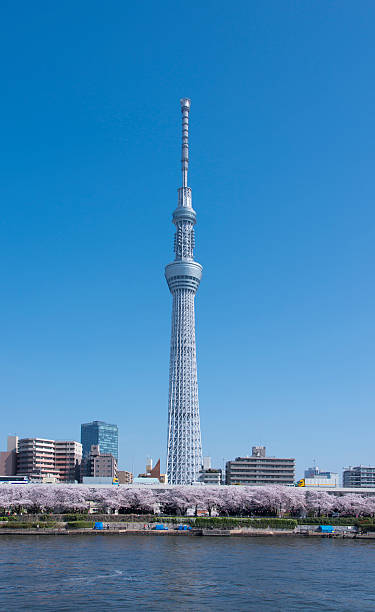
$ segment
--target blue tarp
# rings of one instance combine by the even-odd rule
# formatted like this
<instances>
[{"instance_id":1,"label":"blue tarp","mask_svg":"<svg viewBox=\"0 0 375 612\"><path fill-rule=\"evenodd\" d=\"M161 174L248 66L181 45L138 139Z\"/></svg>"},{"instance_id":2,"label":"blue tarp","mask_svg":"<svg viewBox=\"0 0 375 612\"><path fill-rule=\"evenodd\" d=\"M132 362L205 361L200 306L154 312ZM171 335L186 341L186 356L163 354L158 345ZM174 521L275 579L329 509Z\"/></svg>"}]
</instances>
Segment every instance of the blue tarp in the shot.
<instances>
[{"instance_id":1,"label":"blue tarp","mask_svg":"<svg viewBox=\"0 0 375 612\"><path fill-rule=\"evenodd\" d=\"M334 527L329 525L320 525L318 529L320 532L327 533L333 533L334 531Z\"/></svg>"},{"instance_id":2,"label":"blue tarp","mask_svg":"<svg viewBox=\"0 0 375 612\"><path fill-rule=\"evenodd\" d=\"M104 526L103 528L103 522L95 522L94 529L97 530L103 530Z\"/></svg>"}]
</instances>

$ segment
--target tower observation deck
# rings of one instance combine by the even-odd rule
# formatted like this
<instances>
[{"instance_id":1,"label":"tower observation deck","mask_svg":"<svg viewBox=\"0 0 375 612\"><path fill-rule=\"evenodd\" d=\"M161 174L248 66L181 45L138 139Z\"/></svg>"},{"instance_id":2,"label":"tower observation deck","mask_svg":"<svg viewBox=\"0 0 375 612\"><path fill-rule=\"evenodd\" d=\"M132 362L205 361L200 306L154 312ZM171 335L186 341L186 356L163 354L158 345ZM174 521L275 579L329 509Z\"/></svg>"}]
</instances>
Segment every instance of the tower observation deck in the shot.
<instances>
[{"instance_id":1,"label":"tower observation deck","mask_svg":"<svg viewBox=\"0 0 375 612\"><path fill-rule=\"evenodd\" d=\"M169 379L168 441L167 452L167 467L168 481L172 484L190 484L198 479L198 475L202 462L202 456L198 391L195 330L195 297L202 275L202 266L194 260L194 227L196 220L196 214L192 206L191 190L187 183L189 156L188 134L189 124L190 100L184 97L181 101L182 121L182 186L178 190L178 205L173 214L173 222L176 227L174 244L175 258L174 262L166 266L165 273L167 283L173 297Z\"/></svg>"}]
</instances>

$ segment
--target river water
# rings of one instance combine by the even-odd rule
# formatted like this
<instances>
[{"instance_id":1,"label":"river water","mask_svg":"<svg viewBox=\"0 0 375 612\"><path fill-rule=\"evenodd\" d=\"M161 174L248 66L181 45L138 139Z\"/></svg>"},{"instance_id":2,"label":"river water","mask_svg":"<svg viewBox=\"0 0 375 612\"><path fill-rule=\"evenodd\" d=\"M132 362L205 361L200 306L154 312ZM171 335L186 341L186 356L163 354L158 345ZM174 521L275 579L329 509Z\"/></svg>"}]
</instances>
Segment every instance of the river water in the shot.
<instances>
[{"instance_id":1,"label":"river water","mask_svg":"<svg viewBox=\"0 0 375 612\"><path fill-rule=\"evenodd\" d=\"M349 612L375 610L375 586L374 575L375 541L338 540L321 538L259 537L127 536L79 536L5 536L0 536L0 611L24 610L31 611L119 610L246 611L345 611Z\"/></svg>"}]
</instances>

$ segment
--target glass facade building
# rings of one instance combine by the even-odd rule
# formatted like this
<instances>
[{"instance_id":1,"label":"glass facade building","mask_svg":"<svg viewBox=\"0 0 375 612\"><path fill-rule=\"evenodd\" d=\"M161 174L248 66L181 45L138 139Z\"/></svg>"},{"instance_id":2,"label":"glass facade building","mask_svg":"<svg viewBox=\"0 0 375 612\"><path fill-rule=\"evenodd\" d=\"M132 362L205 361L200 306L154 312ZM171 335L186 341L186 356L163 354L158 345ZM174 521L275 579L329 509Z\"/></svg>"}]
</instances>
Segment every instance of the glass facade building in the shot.
<instances>
[{"instance_id":1,"label":"glass facade building","mask_svg":"<svg viewBox=\"0 0 375 612\"><path fill-rule=\"evenodd\" d=\"M118 462L118 429L117 425L107 423L100 421L92 421L94 422L86 423L81 425L81 440L83 457L87 457L90 453L91 445L99 445L101 454L108 453L112 454Z\"/></svg>"}]
</instances>

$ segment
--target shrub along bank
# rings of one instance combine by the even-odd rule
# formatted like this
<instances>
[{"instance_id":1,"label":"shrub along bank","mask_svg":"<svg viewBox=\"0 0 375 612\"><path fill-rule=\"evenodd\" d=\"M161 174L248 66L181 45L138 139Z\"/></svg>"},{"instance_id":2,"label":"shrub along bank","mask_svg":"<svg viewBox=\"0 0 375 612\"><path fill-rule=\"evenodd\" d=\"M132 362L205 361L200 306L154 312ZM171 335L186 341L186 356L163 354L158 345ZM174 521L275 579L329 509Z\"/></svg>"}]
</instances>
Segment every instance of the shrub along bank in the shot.
<instances>
[{"instance_id":1,"label":"shrub along bank","mask_svg":"<svg viewBox=\"0 0 375 612\"><path fill-rule=\"evenodd\" d=\"M358 524L358 519L351 517L308 517L301 519L297 519L299 525L321 525L344 526L349 526L353 525L353 526Z\"/></svg>"},{"instance_id":2,"label":"shrub along bank","mask_svg":"<svg viewBox=\"0 0 375 612\"><path fill-rule=\"evenodd\" d=\"M155 519L155 515L151 514L147 515L141 514L142 515L130 514L105 514L101 513L89 514L78 514L63 514L59 515L59 520L68 522L72 521L85 520L85 521L90 520L101 521L109 523L114 522L118 523L121 522L138 522L142 523L149 522L154 519L160 522L160 517Z\"/></svg>"},{"instance_id":3,"label":"shrub along bank","mask_svg":"<svg viewBox=\"0 0 375 612\"><path fill-rule=\"evenodd\" d=\"M94 526L94 522L90 521L76 520L78 521L71 521L67 522L67 528L72 529L81 529L88 528L92 529Z\"/></svg>"},{"instance_id":4,"label":"shrub along bank","mask_svg":"<svg viewBox=\"0 0 375 612\"><path fill-rule=\"evenodd\" d=\"M365 522L360 521L360 522L357 523L357 525L361 531L365 533L370 532L374 532L375 530L375 523Z\"/></svg>"},{"instance_id":5,"label":"shrub along bank","mask_svg":"<svg viewBox=\"0 0 375 612\"><path fill-rule=\"evenodd\" d=\"M277 529L284 529L293 530L297 525L297 521L293 519L280 519L276 518L264 519L251 519L211 518L197 518L194 523L194 526L204 528L210 528L229 529L245 527L249 528L262 529L270 528Z\"/></svg>"},{"instance_id":6,"label":"shrub along bank","mask_svg":"<svg viewBox=\"0 0 375 612\"><path fill-rule=\"evenodd\" d=\"M375 526L374 519L347 517L326 517L286 518L264 517L257 518L233 517L192 517L129 515L90 515L76 513L78 514L54 515L35 515L0 517L0 529L55 528L82 529L93 529L95 521L103 521L107 523L137 522L144 523L159 523L170 524L172 528L180 524L186 524L199 529L220 529L224 530L240 528L287 530L293 530L299 525L309 525L358 526L362 532L375 532Z\"/></svg>"},{"instance_id":7,"label":"shrub along bank","mask_svg":"<svg viewBox=\"0 0 375 612\"><path fill-rule=\"evenodd\" d=\"M45 522L29 522L13 521L4 522L0 523L0 529L4 529L8 528L15 529L20 529L41 528L54 528L58 525L55 521Z\"/></svg>"},{"instance_id":8,"label":"shrub along bank","mask_svg":"<svg viewBox=\"0 0 375 612\"><path fill-rule=\"evenodd\" d=\"M212 518L198 517L152 517L151 522L167 523L175 525L180 524L188 524L193 527L202 528L232 529L244 527L259 529L271 528L272 529L293 529L299 525L311 525L356 526L362 528L360 530L375 531L375 523L373 519L360 519L352 517L308 517L303 519L261 518L240 518L216 517Z\"/></svg>"},{"instance_id":9,"label":"shrub along bank","mask_svg":"<svg viewBox=\"0 0 375 612\"><path fill-rule=\"evenodd\" d=\"M153 517L152 522L175 524L188 524L193 527L202 528L231 529L239 528L243 527L259 529L269 528L280 529L294 529L297 525L297 521L293 519L265 518L256 519L254 518L248 518L208 517L193 517L189 518L183 517L178 518L174 517Z\"/></svg>"}]
</instances>

